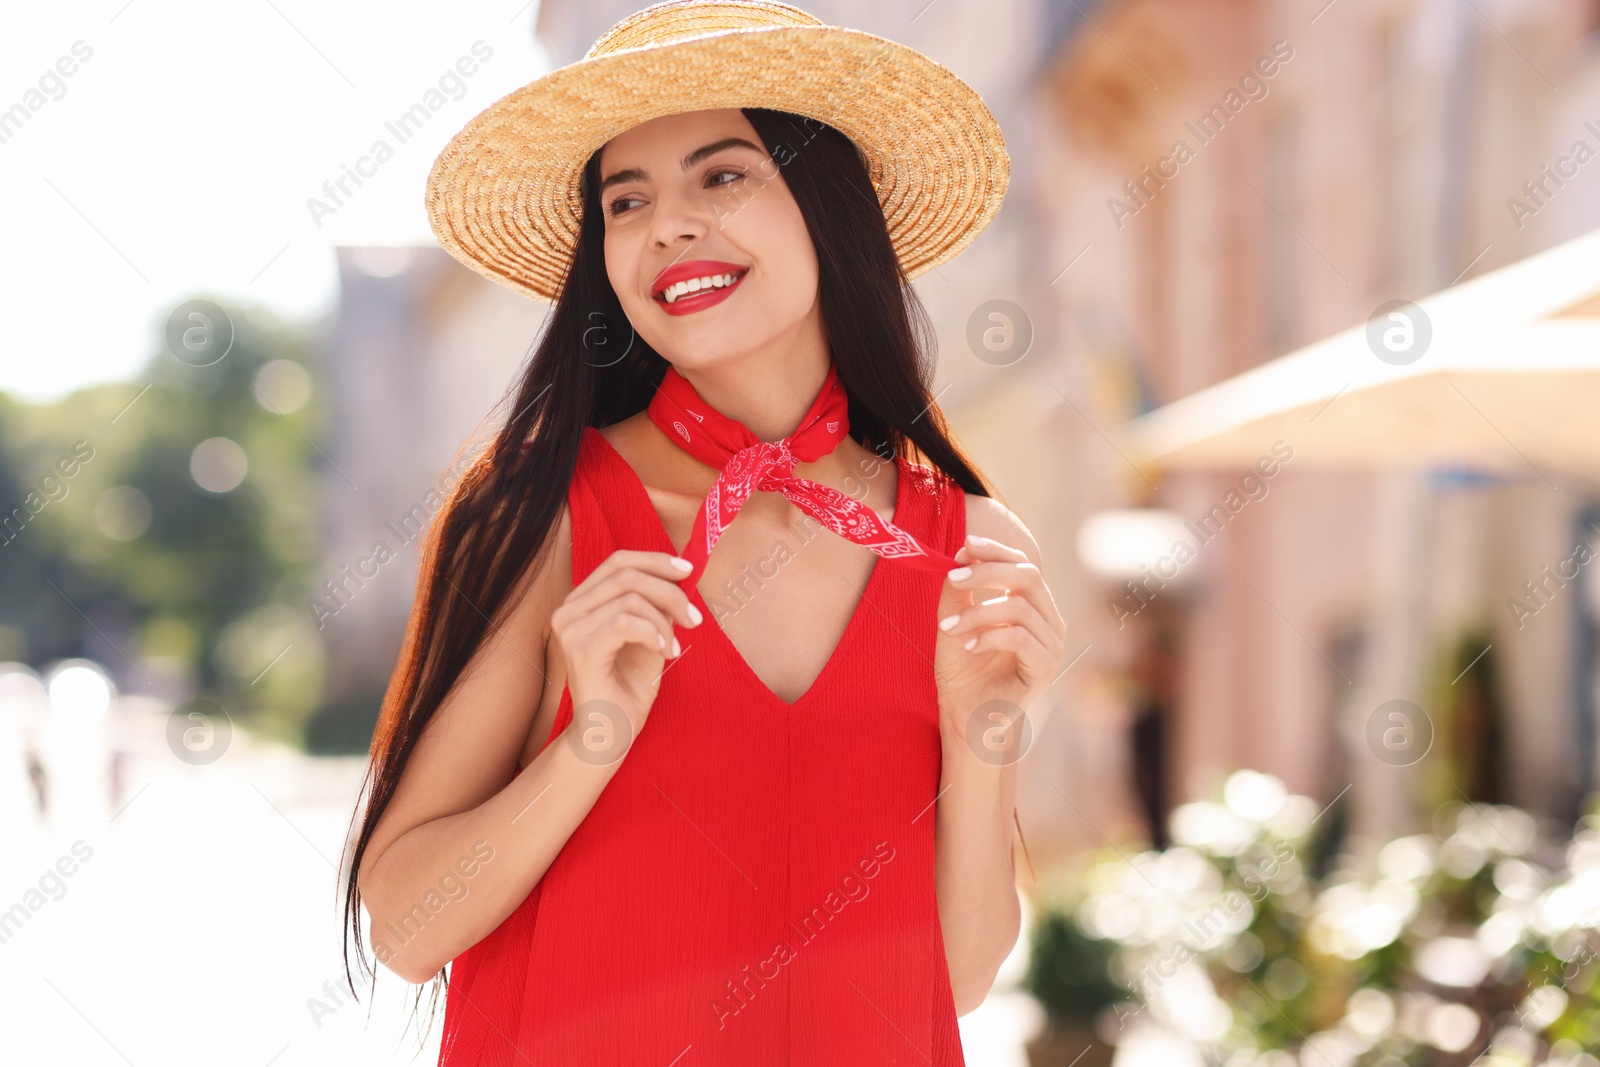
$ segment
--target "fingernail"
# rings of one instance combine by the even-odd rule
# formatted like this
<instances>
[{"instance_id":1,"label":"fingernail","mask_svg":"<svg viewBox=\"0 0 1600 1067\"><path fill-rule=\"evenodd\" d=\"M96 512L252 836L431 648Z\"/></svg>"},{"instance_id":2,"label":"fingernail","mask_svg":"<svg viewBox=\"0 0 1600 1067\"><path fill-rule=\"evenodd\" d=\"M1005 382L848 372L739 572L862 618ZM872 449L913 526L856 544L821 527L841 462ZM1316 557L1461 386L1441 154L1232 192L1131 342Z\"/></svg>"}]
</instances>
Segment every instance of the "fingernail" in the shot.
<instances>
[{"instance_id":1,"label":"fingernail","mask_svg":"<svg viewBox=\"0 0 1600 1067\"><path fill-rule=\"evenodd\" d=\"M944 619L939 622L939 628L944 631L948 631L956 625L960 618L960 614L955 614Z\"/></svg>"},{"instance_id":2,"label":"fingernail","mask_svg":"<svg viewBox=\"0 0 1600 1067\"><path fill-rule=\"evenodd\" d=\"M948 572L948 579L956 581L964 580L972 575L972 568L966 566L953 569Z\"/></svg>"},{"instance_id":3,"label":"fingernail","mask_svg":"<svg viewBox=\"0 0 1600 1067\"><path fill-rule=\"evenodd\" d=\"M673 658L676 658L681 655L681 646L679 641L675 636L672 642L671 653Z\"/></svg>"},{"instance_id":4,"label":"fingernail","mask_svg":"<svg viewBox=\"0 0 1600 1067\"><path fill-rule=\"evenodd\" d=\"M673 567L685 573L692 571L694 565L689 561L681 557L674 557L669 561Z\"/></svg>"},{"instance_id":5,"label":"fingernail","mask_svg":"<svg viewBox=\"0 0 1600 1067\"><path fill-rule=\"evenodd\" d=\"M977 642L977 637L975 636L966 641L963 647L968 650L972 650Z\"/></svg>"},{"instance_id":6,"label":"fingernail","mask_svg":"<svg viewBox=\"0 0 1600 1067\"><path fill-rule=\"evenodd\" d=\"M658 632L656 636L658 641L658 649L666 648L666 644L664 636Z\"/></svg>"},{"instance_id":7,"label":"fingernail","mask_svg":"<svg viewBox=\"0 0 1600 1067\"><path fill-rule=\"evenodd\" d=\"M692 625L697 626L704 620L702 614L692 602L687 605L687 613L691 621Z\"/></svg>"}]
</instances>

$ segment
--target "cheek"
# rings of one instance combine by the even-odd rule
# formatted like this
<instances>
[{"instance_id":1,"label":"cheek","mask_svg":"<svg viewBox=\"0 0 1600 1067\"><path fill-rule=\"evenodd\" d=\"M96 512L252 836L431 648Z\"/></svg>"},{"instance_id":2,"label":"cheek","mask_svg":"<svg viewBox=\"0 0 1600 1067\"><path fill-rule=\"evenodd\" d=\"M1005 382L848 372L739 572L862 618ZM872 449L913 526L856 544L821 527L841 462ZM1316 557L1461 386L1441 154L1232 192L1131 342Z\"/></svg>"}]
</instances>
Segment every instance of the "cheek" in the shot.
<instances>
[{"instance_id":1,"label":"cheek","mask_svg":"<svg viewBox=\"0 0 1600 1067\"><path fill-rule=\"evenodd\" d=\"M608 231L603 242L604 258L607 276L613 287L621 295L627 287L624 280L632 258L622 242Z\"/></svg>"},{"instance_id":2,"label":"cheek","mask_svg":"<svg viewBox=\"0 0 1600 1067\"><path fill-rule=\"evenodd\" d=\"M765 203L753 202L741 214L741 230L736 239L740 246L750 249L762 264L764 276L763 303L772 309L801 313L809 309L815 299L818 279L818 266L815 250L804 220L792 198L783 190L777 195L765 196Z\"/></svg>"},{"instance_id":3,"label":"cheek","mask_svg":"<svg viewBox=\"0 0 1600 1067\"><path fill-rule=\"evenodd\" d=\"M608 231L603 245L607 277L625 312L632 317L648 307L646 299L640 293L638 251L632 245L626 235L614 235Z\"/></svg>"}]
</instances>

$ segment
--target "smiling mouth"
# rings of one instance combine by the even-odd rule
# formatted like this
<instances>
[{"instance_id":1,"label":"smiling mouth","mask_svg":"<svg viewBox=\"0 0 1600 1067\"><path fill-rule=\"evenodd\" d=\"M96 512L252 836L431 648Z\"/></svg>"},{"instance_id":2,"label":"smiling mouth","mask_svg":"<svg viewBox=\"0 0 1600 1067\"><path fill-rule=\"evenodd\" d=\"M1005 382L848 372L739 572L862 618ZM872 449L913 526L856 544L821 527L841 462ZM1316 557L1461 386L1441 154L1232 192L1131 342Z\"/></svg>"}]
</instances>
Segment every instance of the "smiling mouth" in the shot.
<instances>
[{"instance_id":1,"label":"smiling mouth","mask_svg":"<svg viewBox=\"0 0 1600 1067\"><path fill-rule=\"evenodd\" d=\"M681 299L705 293L732 288L748 273L748 268L733 271L706 275L698 278L676 282L653 294L655 301L671 306Z\"/></svg>"}]
</instances>

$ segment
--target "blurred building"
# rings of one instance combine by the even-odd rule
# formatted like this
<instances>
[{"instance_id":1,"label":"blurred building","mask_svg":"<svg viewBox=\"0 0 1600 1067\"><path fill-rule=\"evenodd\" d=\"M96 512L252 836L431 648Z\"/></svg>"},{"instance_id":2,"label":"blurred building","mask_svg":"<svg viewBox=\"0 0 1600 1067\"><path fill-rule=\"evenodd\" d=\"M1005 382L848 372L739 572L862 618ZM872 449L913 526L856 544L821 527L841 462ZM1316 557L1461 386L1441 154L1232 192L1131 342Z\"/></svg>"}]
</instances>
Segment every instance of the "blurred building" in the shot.
<instances>
[{"instance_id":1,"label":"blurred building","mask_svg":"<svg viewBox=\"0 0 1600 1067\"><path fill-rule=\"evenodd\" d=\"M1046 418L1044 454L1061 459L1053 477L1071 488L1052 533L1056 588L1079 608L1082 639L1094 644L1077 684L1099 691L1094 674L1138 661L1161 631L1175 635L1173 690L1158 703L1169 796L1191 798L1219 771L1245 765L1281 775L1293 790L1334 802L1359 832L1412 830L1437 803L1462 799L1511 801L1567 817L1593 782L1593 685L1580 589L1558 593L1535 621L1506 608L1543 566L1571 555L1592 497L1555 491L1538 476L1490 480L1462 470L1393 474L1297 471L1289 459L1220 530L1199 537L1196 559L1142 611L1140 599L1071 565L1071 532L1099 509L1149 504L1194 521L1240 488L1241 475L1173 475L1152 486L1121 460L1102 430L1366 319L1386 300L1417 298L1600 226L1593 179L1525 188L1579 139L1600 143L1583 122L1600 114L1599 4L1566 0L1494 6L1456 0L1305 4L1137 0L1103 5L1062 50L1039 91L1055 119L1029 181L1046 241L1033 291L1054 346L1048 375L1065 395ZM1375 710L1394 698L1418 703L1435 729L1434 749L1409 767L1378 757L1365 732ZM987 419L969 404L961 413L978 426L1010 423L1017 400L995 398ZM1511 209L1514 198L1537 206L1533 215Z\"/></svg>"}]
</instances>

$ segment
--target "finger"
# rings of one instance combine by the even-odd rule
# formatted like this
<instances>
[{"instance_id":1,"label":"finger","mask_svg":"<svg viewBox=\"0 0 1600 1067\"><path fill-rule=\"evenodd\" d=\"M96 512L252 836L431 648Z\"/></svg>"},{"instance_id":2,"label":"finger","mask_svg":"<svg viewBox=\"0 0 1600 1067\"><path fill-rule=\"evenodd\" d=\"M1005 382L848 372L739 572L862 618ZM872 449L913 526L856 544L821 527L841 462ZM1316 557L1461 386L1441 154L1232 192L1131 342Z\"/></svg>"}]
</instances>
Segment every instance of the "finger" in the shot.
<instances>
[{"instance_id":1,"label":"finger","mask_svg":"<svg viewBox=\"0 0 1600 1067\"><path fill-rule=\"evenodd\" d=\"M591 583L598 584L607 580L618 571L633 569L664 579L674 584L681 582L692 571L688 561L668 553L651 551L618 549L605 558L577 588L583 588ZM681 563L673 564L677 559Z\"/></svg>"},{"instance_id":2,"label":"finger","mask_svg":"<svg viewBox=\"0 0 1600 1067\"><path fill-rule=\"evenodd\" d=\"M1017 656L1023 671L1035 678L1044 677L1057 661L1030 631L1020 626L1001 626L983 630L964 642L962 647L975 654L996 651L1010 652Z\"/></svg>"},{"instance_id":3,"label":"finger","mask_svg":"<svg viewBox=\"0 0 1600 1067\"><path fill-rule=\"evenodd\" d=\"M1013 562L1027 562L1028 555L1020 549L1009 546L992 539L973 534L967 534L962 547L968 550L969 558L983 560L993 560Z\"/></svg>"},{"instance_id":4,"label":"finger","mask_svg":"<svg viewBox=\"0 0 1600 1067\"><path fill-rule=\"evenodd\" d=\"M1025 559L1020 563L1004 562L974 562L967 568L970 574L961 578L947 577L948 584L956 590L969 591L976 589L1000 589L1023 597L1035 606L1052 630L1064 637L1066 625L1038 567Z\"/></svg>"},{"instance_id":5,"label":"finger","mask_svg":"<svg viewBox=\"0 0 1600 1067\"><path fill-rule=\"evenodd\" d=\"M642 599L629 603L625 597L604 604L598 611L586 614L572 623L567 636L571 643L569 653L586 664L608 662L629 645L639 645L666 658L671 658L675 639L670 634L670 625L659 612ZM629 610L642 606L643 610Z\"/></svg>"},{"instance_id":6,"label":"finger","mask_svg":"<svg viewBox=\"0 0 1600 1067\"><path fill-rule=\"evenodd\" d=\"M637 592L627 591L604 603L593 613L598 617L607 618L623 615L632 615L648 620L656 631L656 638L651 639L659 650L670 658L670 651L676 640L673 630L673 620L646 596Z\"/></svg>"},{"instance_id":7,"label":"finger","mask_svg":"<svg viewBox=\"0 0 1600 1067\"><path fill-rule=\"evenodd\" d=\"M961 637L990 627L1019 626L1028 631L1046 652L1063 643L1060 635L1056 633L1034 605L1027 599L1015 596L1001 596L969 607L940 621L940 630L953 637Z\"/></svg>"},{"instance_id":8,"label":"finger","mask_svg":"<svg viewBox=\"0 0 1600 1067\"><path fill-rule=\"evenodd\" d=\"M572 644L591 640L612 617L620 613L633 614L650 621L657 635L647 641L663 651L670 648L674 638L671 619L644 594L633 591L625 591L587 607L564 603L552 617L553 623L561 628L562 641Z\"/></svg>"},{"instance_id":9,"label":"finger","mask_svg":"<svg viewBox=\"0 0 1600 1067\"><path fill-rule=\"evenodd\" d=\"M1030 585L1042 585L1042 575L1038 567L1025 559L1021 562L1001 561L975 561L961 568L956 568L947 573L947 579L956 589L967 590L988 588L1005 589L1020 589Z\"/></svg>"},{"instance_id":10,"label":"finger","mask_svg":"<svg viewBox=\"0 0 1600 1067\"><path fill-rule=\"evenodd\" d=\"M694 606L677 578L662 577L657 571L634 566L613 568L610 573L593 581L587 579L569 595L568 602L581 611L592 611L606 601L631 592L645 597L660 610L687 628L692 628L702 621L701 613ZM662 553L651 553L658 557L671 559Z\"/></svg>"},{"instance_id":11,"label":"finger","mask_svg":"<svg viewBox=\"0 0 1600 1067\"><path fill-rule=\"evenodd\" d=\"M687 628L692 628L702 621L702 615L689 599L686 591L678 583L632 568L626 568L617 571L588 590L574 591L569 601L580 611L594 611L607 602L628 595L637 595L644 598L665 615Z\"/></svg>"}]
</instances>

